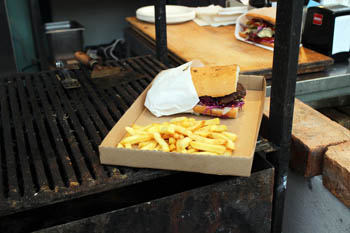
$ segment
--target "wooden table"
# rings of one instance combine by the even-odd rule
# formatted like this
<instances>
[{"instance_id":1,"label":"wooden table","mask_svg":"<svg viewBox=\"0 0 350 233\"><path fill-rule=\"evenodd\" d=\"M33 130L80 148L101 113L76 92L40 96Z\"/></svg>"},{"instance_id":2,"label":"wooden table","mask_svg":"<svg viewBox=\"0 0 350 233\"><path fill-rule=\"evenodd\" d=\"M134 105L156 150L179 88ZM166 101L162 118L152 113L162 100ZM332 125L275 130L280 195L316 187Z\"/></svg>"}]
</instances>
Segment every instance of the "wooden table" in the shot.
<instances>
[{"instance_id":1,"label":"wooden table","mask_svg":"<svg viewBox=\"0 0 350 233\"><path fill-rule=\"evenodd\" d=\"M257 74L269 76L272 70L273 52L238 40L234 37L235 26L212 27L208 26L198 26L195 22L191 21L186 23L170 25L167 26L167 41L170 54L169 55L183 62L197 59L206 65L220 65L239 64L242 73L251 74ZM324 55L301 46L299 58L299 73L304 73L324 70L329 65L333 64L333 59ZM155 25L137 20L134 16L126 18L132 29L146 41L155 46Z\"/></svg>"}]
</instances>

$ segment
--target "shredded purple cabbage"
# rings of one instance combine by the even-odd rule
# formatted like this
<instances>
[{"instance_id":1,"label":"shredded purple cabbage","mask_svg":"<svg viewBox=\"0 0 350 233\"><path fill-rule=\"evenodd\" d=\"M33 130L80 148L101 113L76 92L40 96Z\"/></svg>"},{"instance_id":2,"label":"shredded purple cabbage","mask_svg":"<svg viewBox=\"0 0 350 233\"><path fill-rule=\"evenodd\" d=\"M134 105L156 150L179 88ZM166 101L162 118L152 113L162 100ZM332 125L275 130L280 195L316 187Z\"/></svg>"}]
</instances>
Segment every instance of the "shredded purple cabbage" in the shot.
<instances>
[{"instance_id":1,"label":"shredded purple cabbage","mask_svg":"<svg viewBox=\"0 0 350 233\"><path fill-rule=\"evenodd\" d=\"M209 110L209 113L212 109L216 108L220 108L220 106L216 106L214 105L210 106L206 105L206 109L205 109L204 113L207 113Z\"/></svg>"},{"instance_id":2,"label":"shredded purple cabbage","mask_svg":"<svg viewBox=\"0 0 350 233\"><path fill-rule=\"evenodd\" d=\"M256 34L265 28L265 26L263 25L261 25L257 27L257 33Z\"/></svg>"},{"instance_id":3,"label":"shredded purple cabbage","mask_svg":"<svg viewBox=\"0 0 350 233\"><path fill-rule=\"evenodd\" d=\"M200 105L204 105L211 109L213 108L217 108L234 107L241 107L245 104L244 103L243 99L239 100L235 100L225 104L220 104L214 99L208 96L201 96L203 97L199 97L200 101L198 104Z\"/></svg>"}]
</instances>

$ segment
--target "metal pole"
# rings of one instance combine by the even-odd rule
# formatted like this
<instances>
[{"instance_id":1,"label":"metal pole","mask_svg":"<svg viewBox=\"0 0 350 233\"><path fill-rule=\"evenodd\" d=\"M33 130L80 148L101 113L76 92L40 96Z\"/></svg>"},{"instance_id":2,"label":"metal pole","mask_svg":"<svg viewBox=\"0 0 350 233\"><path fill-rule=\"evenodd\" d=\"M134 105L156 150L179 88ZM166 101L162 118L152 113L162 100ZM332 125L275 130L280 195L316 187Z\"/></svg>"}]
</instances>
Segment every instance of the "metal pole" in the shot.
<instances>
[{"instance_id":1,"label":"metal pole","mask_svg":"<svg viewBox=\"0 0 350 233\"><path fill-rule=\"evenodd\" d=\"M270 113L269 122L269 137L270 141L280 148L277 152L271 154L268 158L275 167L275 182L272 218L272 233L278 233L282 231L282 226L284 206L285 196L287 185L288 168L289 164L291 133L293 116L295 92L299 52L299 48L301 25L302 18L303 0L277 0L277 6L276 27L273 66L272 76L271 95Z\"/></svg>"},{"instance_id":2,"label":"metal pole","mask_svg":"<svg viewBox=\"0 0 350 233\"><path fill-rule=\"evenodd\" d=\"M17 68L16 64L15 53L13 46L13 42L11 36L10 30L9 21L7 13L6 1L4 0L0 0L0 29L1 33L0 40L0 73L7 73L16 72Z\"/></svg>"},{"instance_id":3,"label":"metal pole","mask_svg":"<svg viewBox=\"0 0 350 233\"><path fill-rule=\"evenodd\" d=\"M42 18L40 7L40 4L38 0L30 0L29 3L31 19L32 28L35 45L36 54L39 60L40 64L40 69L43 70L48 70L49 68L48 57L47 52L44 45L45 43L44 37L45 35Z\"/></svg>"},{"instance_id":4,"label":"metal pole","mask_svg":"<svg viewBox=\"0 0 350 233\"><path fill-rule=\"evenodd\" d=\"M156 0L155 7L155 19L156 39L156 53L157 59L163 63L163 64L168 65L168 59L167 42L166 21L166 0Z\"/></svg>"}]
</instances>

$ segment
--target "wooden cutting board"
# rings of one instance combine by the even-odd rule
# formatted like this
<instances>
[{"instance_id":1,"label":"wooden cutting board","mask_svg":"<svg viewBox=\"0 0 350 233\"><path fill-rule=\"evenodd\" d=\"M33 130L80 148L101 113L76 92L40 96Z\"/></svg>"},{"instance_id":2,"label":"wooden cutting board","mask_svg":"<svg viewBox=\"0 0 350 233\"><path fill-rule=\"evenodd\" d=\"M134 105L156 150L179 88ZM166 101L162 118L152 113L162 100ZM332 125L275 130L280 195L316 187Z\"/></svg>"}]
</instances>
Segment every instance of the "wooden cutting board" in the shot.
<instances>
[{"instance_id":1,"label":"wooden cutting board","mask_svg":"<svg viewBox=\"0 0 350 233\"><path fill-rule=\"evenodd\" d=\"M272 72L273 52L238 40L234 37L235 26L212 27L208 26L198 26L194 21L186 22L187 23L167 25L167 34L168 48L171 53L184 61L189 61L195 59L199 60L206 65L223 65L238 64L243 72L249 74L261 74L268 75ZM299 58L299 73L311 72L323 70L327 66L333 64L333 59L324 55L301 46ZM140 34L144 38L154 44L155 42L155 25L137 20L135 17L128 17L126 19L134 30Z\"/></svg>"}]
</instances>

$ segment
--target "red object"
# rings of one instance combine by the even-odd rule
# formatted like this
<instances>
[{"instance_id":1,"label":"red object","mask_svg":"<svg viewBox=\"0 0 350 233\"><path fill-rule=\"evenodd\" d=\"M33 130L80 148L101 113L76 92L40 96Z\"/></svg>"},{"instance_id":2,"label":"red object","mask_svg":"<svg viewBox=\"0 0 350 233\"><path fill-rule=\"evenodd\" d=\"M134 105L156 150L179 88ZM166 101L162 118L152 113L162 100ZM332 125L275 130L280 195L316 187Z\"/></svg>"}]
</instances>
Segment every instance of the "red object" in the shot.
<instances>
[{"instance_id":1,"label":"red object","mask_svg":"<svg viewBox=\"0 0 350 233\"><path fill-rule=\"evenodd\" d=\"M318 13L314 13L313 16L313 24L318 25L322 25L323 19L323 15Z\"/></svg>"}]
</instances>

